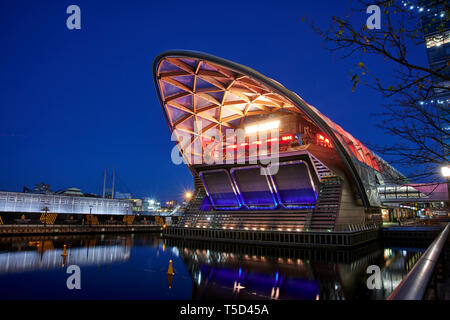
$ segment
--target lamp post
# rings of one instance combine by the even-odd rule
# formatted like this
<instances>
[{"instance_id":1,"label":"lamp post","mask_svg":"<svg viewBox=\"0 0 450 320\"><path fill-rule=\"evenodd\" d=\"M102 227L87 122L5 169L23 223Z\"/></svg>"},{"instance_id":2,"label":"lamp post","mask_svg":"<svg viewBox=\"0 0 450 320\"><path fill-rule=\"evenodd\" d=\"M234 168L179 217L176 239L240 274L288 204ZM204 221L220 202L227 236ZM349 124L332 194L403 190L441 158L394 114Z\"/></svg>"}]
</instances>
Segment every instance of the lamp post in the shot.
<instances>
[{"instance_id":1,"label":"lamp post","mask_svg":"<svg viewBox=\"0 0 450 320\"><path fill-rule=\"evenodd\" d=\"M92 224L92 207L94 206L90 205L90 209L89 222L89 226L93 225Z\"/></svg>"},{"instance_id":2,"label":"lamp post","mask_svg":"<svg viewBox=\"0 0 450 320\"><path fill-rule=\"evenodd\" d=\"M43 209L44 213L44 227L46 227L47 221L47 212L49 211L48 207L44 207Z\"/></svg>"}]
</instances>

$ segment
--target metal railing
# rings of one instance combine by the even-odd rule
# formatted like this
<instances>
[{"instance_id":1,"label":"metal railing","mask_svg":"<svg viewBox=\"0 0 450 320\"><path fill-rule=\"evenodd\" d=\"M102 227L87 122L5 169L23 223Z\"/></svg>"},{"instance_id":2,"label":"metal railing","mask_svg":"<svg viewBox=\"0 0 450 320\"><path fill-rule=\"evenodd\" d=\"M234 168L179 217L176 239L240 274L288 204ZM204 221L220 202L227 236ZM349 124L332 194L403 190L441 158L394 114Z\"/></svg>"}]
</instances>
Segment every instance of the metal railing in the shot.
<instances>
[{"instance_id":1,"label":"metal railing","mask_svg":"<svg viewBox=\"0 0 450 320\"><path fill-rule=\"evenodd\" d=\"M436 265L440 256L442 250L447 240L450 229L450 223L449 223L423 254L419 260L413 268L402 281L393 292L389 295L388 300L422 300L422 299L427 288Z\"/></svg>"}]
</instances>

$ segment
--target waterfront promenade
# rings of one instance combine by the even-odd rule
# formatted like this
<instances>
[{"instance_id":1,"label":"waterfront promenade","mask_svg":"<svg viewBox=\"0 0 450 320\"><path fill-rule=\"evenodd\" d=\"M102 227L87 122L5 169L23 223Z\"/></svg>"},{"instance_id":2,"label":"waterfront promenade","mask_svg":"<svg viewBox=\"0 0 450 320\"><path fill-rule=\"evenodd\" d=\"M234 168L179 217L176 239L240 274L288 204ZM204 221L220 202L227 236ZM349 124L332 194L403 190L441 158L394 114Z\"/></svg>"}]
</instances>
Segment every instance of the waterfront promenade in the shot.
<instances>
[{"instance_id":1,"label":"waterfront promenade","mask_svg":"<svg viewBox=\"0 0 450 320\"><path fill-rule=\"evenodd\" d=\"M0 236L15 235L33 235L56 234L84 234L107 233L126 233L149 232L158 232L162 231L162 226L158 224L134 224L132 225L45 225L47 226L39 225L0 225Z\"/></svg>"}]
</instances>

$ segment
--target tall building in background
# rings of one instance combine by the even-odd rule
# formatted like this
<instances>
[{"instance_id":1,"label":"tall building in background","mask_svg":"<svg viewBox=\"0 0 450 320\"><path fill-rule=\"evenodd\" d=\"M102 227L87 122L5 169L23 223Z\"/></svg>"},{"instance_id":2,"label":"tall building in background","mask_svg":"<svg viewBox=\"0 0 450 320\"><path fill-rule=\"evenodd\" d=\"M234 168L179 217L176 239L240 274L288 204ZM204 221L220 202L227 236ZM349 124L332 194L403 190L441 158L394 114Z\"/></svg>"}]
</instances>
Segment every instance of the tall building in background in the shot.
<instances>
[{"instance_id":1,"label":"tall building in background","mask_svg":"<svg viewBox=\"0 0 450 320\"><path fill-rule=\"evenodd\" d=\"M450 18L447 11L449 6L447 1L443 0L418 0L418 6L413 9L420 11L422 26L429 65L430 69L437 70L444 68L441 72L450 76L450 66L447 64L450 56ZM435 90L433 98L427 103L434 103L441 114L440 118L441 120L440 126L446 133L442 135L441 139L443 147L443 152L447 155L447 159L450 163L449 149L450 141L450 112L449 108L450 94L449 90L450 86L450 81L442 81L442 79L434 78L435 85L441 88Z\"/></svg>"}]
</instances>

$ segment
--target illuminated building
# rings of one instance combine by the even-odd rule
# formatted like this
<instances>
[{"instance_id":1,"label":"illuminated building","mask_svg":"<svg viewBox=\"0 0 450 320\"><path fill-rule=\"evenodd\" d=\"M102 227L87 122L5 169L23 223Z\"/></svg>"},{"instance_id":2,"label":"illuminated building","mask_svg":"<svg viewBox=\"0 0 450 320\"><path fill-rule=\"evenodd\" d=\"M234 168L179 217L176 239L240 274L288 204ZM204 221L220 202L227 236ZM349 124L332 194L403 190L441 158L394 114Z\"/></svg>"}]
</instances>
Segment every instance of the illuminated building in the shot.
<instances>
[{"instance_id":1,"label":"illuminated building","mask_svg":"<svg viewBox=\"0 0 450 320\"><path fill-rule=\"evenodd\" d=\"M143 199L143 211L145 212L149 212L154 213L158 211L161 207L161 205L159 201L158 203L155 199L146 197L146 198Z\"/></svg>"},{"instance_id":2,"label":"illuminated building","mask_svg":"<svg viewBox=\"0 0 450 320\"><path fill-rule=\"evenodd\" d=\"M450 20L445 11L445 1L437 0L418 0L418 10L422 9L420 16L429 66L433 70L450 77L450 68L448 64L448 60L450 55ZM433 80L434 84L437 88L434 89L434 96L424 103L434 104L440 112L440 126L445 133L441 137L443 145L443 151L447 156L447 161L450 153L448 149L450 145L450 122L449 118L450 114L449 109L450 95L449 91L450 83L434 76Z\"/></svg>"},{"instance_id":3,"label":"illuminated building","mask_svg":"<svg viewBox=\"0 0 450 320\"><path fill-rule=\"evenodd\" d=\"M12 192L4 192L0 191L0 213L41 213L46 206L50 213L63 214L82 214L109 215L121 215L132 214L132 202L125 200L120 200L74 196L43 194L36 194Z\"/></svg>"},{"instance_id":4,"label":"illuminated building","mask_svg":"<svg viewBox=\"0 0 450 320\"><path fill-rule=\"evenodd\" d=\"M35 185L33 189L34 193L48 194L51 193L50 187L51 186L42 182L40 183Z\"/></svg>"},{"instance_id":5,"label":"illuminated building","mask_svg":"<svg viewBox=\"0 0 450 320\"><path fill-rule=\"evenodd\" d=\"M129 199L133 204L133 211L134 213L138 213L143 211L143 200L141 199Z\"/></svg>"},{"instance_id":6,"label":"illuminated building","mask_svg":"<svg viewBox=\"0 0 450 320\"><path fill-rule=\"evenodd\" d=\"M298 231L309 230L325 230L332 231L364 228L368 224L381 221L382 200L378 190L385 186L397 186L399 182L406 183L405 177L347 132L297 95L276 82L249 68L208 54L189 51L171 51L160 55L154 60L153 72L156 88L164 115L184 161L194 177L195 191L179 225L188 228L211 228L224 229ZM234 132L242 131L244 140L229 134L230 130ZM259 157L262 146L267 152ZM269 175L277 167L277 174Z\"/></svg>"},{"instance_id":7,"label":"illuminated building","mask_svg":"<svg viewBox=\"0 0 450 320\"><path fill-rule=\"evenodd\" d=\"M178 204L177 200L170 200L166 201L166 207L169 208L173 208L177 206Z\"/></svg>"}]
</instances>

